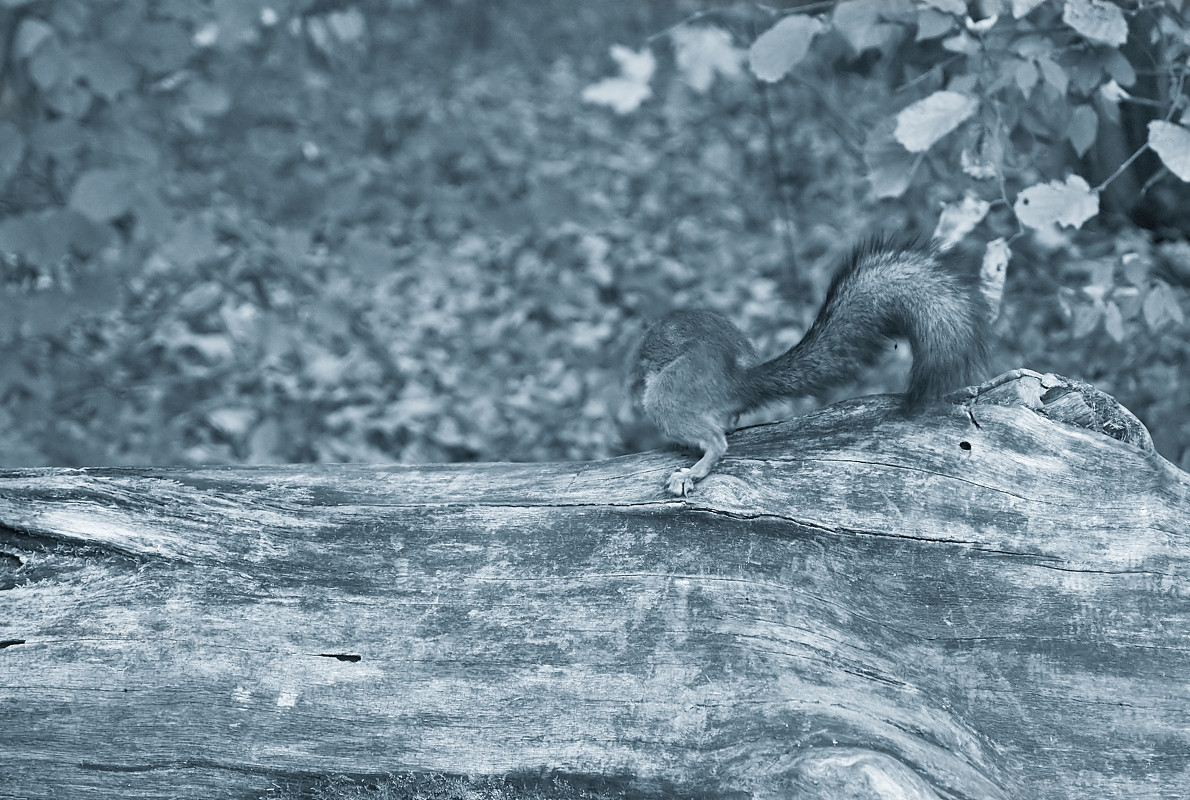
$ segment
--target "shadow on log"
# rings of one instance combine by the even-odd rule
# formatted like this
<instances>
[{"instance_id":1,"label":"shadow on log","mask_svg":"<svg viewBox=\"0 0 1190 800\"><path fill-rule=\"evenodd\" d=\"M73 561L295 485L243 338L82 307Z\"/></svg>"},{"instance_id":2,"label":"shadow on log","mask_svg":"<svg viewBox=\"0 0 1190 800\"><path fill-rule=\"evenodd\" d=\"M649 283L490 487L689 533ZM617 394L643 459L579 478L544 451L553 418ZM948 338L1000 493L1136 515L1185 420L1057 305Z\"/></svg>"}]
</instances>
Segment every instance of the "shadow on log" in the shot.
<instances>
[{"instance_id":1,"label":"shadow on log","mask_svg":"<svg viewBox=\"0 0 1190 800\"><path fill-rule=\"evenodd\" d=\"M890 398L867 398L833 406L805 418L737 433L722 465L685 500L665 497L662 484L680 456L651 453L586 464L11 471L0 474L0 791L2 797L259 797L274 778L328 772L371 774L409 770L492 775L541 770L614 778L645 794L823 798L1165 798L1182 796L1190 780L1190 478L1153 453L1142 427L1090 388L1021 371L963 402L906 419ZM1084 427L1047 420L1052 411Z\"/></svg>"}]
</instances>

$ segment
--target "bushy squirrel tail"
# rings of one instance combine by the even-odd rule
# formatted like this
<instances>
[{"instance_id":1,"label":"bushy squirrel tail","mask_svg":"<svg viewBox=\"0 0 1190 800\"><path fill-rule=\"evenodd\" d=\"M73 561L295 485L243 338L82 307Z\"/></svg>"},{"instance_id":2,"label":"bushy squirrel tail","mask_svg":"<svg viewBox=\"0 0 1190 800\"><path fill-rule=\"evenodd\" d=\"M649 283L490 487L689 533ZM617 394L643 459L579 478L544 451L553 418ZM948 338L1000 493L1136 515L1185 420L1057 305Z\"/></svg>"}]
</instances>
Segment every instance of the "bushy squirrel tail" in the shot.
<instances>
[{"instance_id":1,"label":"bushy squirrel tail","mask_svg":"<svg viewBox=\"0 0 1190 800\"><path fill-rule=\"evenodd\" d=\"M741 411L747 411L772 401L817 394L839 384L852 381L887 349L888 338L906 338L912 347L913 363L904 402L909 409L966 384L978 374L987 358L990 316L977 275L952 263L953 259L929 245L911 244L892 245L879 239L857 248L831 284L821 311L802 341L781 355L749 368L742 386Z\"/></svg>"}]
</instances>

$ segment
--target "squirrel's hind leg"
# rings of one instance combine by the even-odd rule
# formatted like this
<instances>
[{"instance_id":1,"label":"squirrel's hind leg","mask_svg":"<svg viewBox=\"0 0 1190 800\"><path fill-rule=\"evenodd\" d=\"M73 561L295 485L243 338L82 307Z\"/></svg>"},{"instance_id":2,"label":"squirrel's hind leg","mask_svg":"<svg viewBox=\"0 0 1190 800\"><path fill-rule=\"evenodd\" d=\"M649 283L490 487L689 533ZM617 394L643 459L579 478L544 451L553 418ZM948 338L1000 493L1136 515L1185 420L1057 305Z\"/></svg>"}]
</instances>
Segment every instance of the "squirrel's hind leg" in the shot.
<instances>
[{"instance_id":1,"label":"squirrel's hind leg","mask_svg":"<svg viewBox=\"0 0 1190 800\"><path fill-rule=\"evenodd\" d=\"M673 472L667 480L667 490L675 496L687 496L693 489L695 482L704 478L710 473L727 450L727 444L724 431L712 425L708 425L703 437L696 443L703 452L702 457L691 467L682 468Z\"/></svg>"}]
</instances>

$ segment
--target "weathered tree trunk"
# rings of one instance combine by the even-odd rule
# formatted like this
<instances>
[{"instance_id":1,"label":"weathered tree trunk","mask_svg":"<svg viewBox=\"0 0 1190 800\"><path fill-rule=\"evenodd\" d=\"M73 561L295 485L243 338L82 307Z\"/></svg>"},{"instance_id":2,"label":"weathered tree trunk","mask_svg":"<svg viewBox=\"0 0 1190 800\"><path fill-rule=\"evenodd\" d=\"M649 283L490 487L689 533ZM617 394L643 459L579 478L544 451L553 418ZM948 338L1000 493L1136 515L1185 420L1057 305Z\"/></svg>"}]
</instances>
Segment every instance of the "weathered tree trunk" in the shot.
<instances>
[{"instance_id":1,"label":"weathered tree trunk","mask_svg":"<svg viewBox=\"0 0 1190 800\"><path fill-rule=\"evenodd\" d=\"M852 401L791 422L738 433L718 470L683 501L662 496L664 478L685 455L653 453L586 464L9 471L0 483L0 797L224 797L268 787L271 777L303 773L423 770L478 774L544 770L624 777L641 791L831 798L1182 798L1190 779L1190 478L1140 445L1054 422L1028 407L986 404L978 402L905 419L885 397ZM1001 388L1037 398L1038 376L1021 375Z\"/></svg>"}]
</instances>

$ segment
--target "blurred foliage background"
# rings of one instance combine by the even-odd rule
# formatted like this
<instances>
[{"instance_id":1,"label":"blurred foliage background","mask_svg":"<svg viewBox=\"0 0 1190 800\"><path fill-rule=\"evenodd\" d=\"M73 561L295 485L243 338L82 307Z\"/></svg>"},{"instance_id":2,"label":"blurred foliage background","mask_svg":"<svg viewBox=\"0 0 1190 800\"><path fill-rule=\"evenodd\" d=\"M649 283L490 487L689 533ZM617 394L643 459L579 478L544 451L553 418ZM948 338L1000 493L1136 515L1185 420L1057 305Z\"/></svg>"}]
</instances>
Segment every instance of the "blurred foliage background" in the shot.
<instances>
[{"instance_id":1,"label":"blurred foliage background","mask_svg":"<svg viewBox=\"0 0 1190 800\"><path fill-rule=\"evenodd\" d=\"M932 234L943 204L960 202L967 188L958 167L928 153L911 160L915 179L894 196L873 183L873 129L943 80L957 55L944 44L963 34L965 3L950 11L951 39L922 39L926 13L950 4L900 2L917 21L862 43L823 35L789 78L761 82L737 60L780 13L770 6L616 0L2 0L3 74L0 98L0 466L595 459L660 443L622 401L623 361L646 324L674 306L708 306L731 316L769 355L795 342L811 321L835 267L853 243L884 231ZM1190 356L1184 310L1190 307L1190 249L1184 190L1149 153L1115 181L1099 215L1080 229L1021 235L1005 203L959 244L977 267L988 239L1016 235L997 330L995 371L1022 365L1093 381L1140 415L1164 456L1190 469ZM1179 81L1138 90L1155 68L1127 48L1153 49L1153 36L1114 48L1042 39L1033 82L1063 85L1059 100L1100 91L1100 83L1065 85L1091 70L1107 82L1128 78L1112 52L1136 63L1129 89L1141 118L1102 119L1089 137L1050 136L1090 102L1055 103L1016 71L1031 176L1045 180L1076 171L1096 183L1144 145L1143 122L1184 106ZM655 54L643 97L626 109L591 87L632 71L631 54ZM907 360L902 349L866 383L845 393L900 390ZM1131 32L1156 31L1143 5L1124 3ZM681 36L711 27L718 33L683 51ZM822 14L835 3L782 4ZM772 414L802 413L815 405L808 401ZM1171 35L1185 32L1171 3Z\"/></svg>"}]
</instances>

